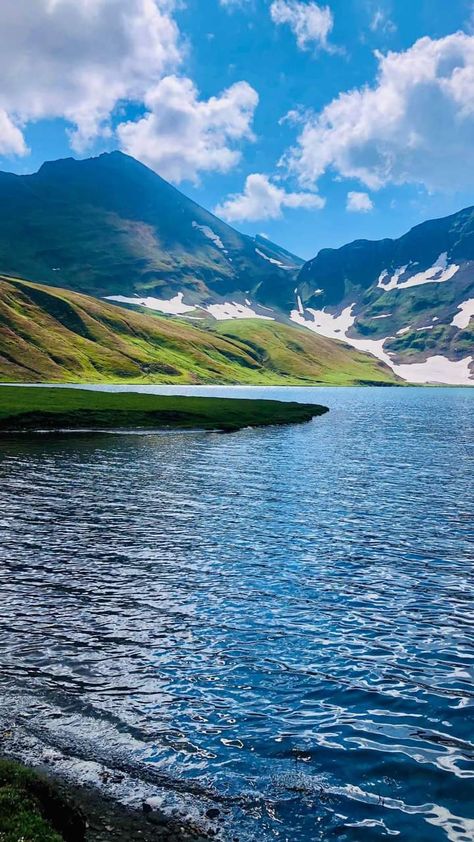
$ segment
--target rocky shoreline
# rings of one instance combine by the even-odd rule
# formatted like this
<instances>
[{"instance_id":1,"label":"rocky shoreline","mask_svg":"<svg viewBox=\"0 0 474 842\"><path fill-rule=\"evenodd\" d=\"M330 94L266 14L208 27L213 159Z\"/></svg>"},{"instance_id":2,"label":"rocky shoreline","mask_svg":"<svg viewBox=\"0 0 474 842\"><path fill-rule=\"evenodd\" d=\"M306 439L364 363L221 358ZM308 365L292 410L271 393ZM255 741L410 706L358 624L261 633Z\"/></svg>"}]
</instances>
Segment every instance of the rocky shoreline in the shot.
<instances>
[{"instance_id":1,"label":"rocky shoreline","mask_svg":"<svg viewBox=\"0 0 474 842\"><path fill-rule=\"evenodd\" d=\"M0 839L5 842L62 842L158 842L203 842L219 835L220 810L216 809L206 818L217 827L205 830L166 816L147 802L143 802L141 810L129 808L90 785L74 785L42 768L33 770L11 759L1 759L0 764Z\"/></svg>"}]
</instances>

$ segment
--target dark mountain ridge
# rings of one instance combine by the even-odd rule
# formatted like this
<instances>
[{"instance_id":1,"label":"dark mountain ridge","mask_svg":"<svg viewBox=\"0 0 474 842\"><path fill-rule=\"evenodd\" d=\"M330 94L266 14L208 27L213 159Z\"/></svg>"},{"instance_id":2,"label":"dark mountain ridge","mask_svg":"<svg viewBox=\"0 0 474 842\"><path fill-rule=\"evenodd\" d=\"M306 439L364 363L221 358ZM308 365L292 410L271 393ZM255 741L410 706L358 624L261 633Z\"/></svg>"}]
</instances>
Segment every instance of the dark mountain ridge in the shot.
<instances>
[{"instance_id":1,"label":"dark mountain ridge","mask_svg":"<svg viewBox=\"0 0 474 842\"><path fill-rule=\"evenodd\" d=\"M100 296L138 293L166 298L187 290L190 303L244 291L253 293L261 286L278 296L279 287L284 299L288 277L302 262L259 237L258 246L253 238L241 234L198 205L141 163L119 151L84 160L66 159L45 163L36 174L23 176L0 172L0 271Z\"/></svg>"},{"instance_id":2,"label":"dark mountain ridge","mask_svg":"<svg viewBox=\"0 0 474 842\"><path fill-rule=\"evenodd\" d=\"M382 271L393 272L402 267L417 266L417 271L429 269L442 253L446 253L452 262L466 263L474 260L474 205L449 216L420 223L398 239L366 240L356 240L337 249L322 249L313 259L306 262L299 273L298 280L305 302L312 307L311 297L314 289L323 289L323 294L318 295L318 305L333 305L339 303L354 286L365 290L377 283Z\"/></svg>"}]
</instances>

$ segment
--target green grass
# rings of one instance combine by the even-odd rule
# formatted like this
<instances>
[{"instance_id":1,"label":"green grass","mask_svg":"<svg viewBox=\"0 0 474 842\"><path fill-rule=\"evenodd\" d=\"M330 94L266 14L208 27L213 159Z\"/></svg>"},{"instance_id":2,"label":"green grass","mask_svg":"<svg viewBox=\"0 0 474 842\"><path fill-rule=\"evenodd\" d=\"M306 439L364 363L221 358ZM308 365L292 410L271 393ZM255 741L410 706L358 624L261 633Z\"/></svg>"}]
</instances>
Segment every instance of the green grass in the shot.
<instances>
[{"instance_id":1,"label":"green grass","mask_svg":"<svg viewBox=\"0 0 474 842\"><path fill-rule=\"evenodd\" d=\"M229 432L250 426L264 426L306 422L328 410L322 406L277 401L153 395L133 393L109 393L76 389L34 388L2 386L0 390L0 431L14 431L38 429L149 429L166 428L189 429L217 429Z\"/></svg>"},{"instance_id":2,"label":"green grass","mask_svg":"<svg viewBox=\"0 0 474 842\"><path fill-rule=\"evenodd\" d=\"M1 786L0 791L0 842L61 842L62 838L58 835L42 817L37 801L24 791L13 786Z\"/></svg>"},{"instance_id":3,"label":"green grass","mask_svg":"<svg viewBox=\"0 0 474 842\"><path fill-rule=\"evenodd\" d=\"M215 329L218 334L234 341L246 348L264 362L272 372L281 376L292 377L308 384L347 385L371 384L376 385L392 385L400 382L389 367L372 356L355 350L340 342L313 334L307 329L281 323L253 319L220 322Z\"/></svg>"},{"instance_id":4,"label":"green grass","mask_svg":"<svg viewBox=\"0 0 474 842\"><path fill-rule=\"evenodd\" d=\"M51 785L33 772L12 761L0 760L0 842L63 842L64 836L55 829L60 827L66 829L77 825L77 817L71 807L65 803Z\"/></svg>"},{"instance_id":5,"label":"green grass","mask_svg":"<svg viewBox=\"0 0 474 842\"><path fill-rule=\"evenodd\" d=\"M140 313L80 294L65 290L0 276L0 382L94 383L199 383L269 385L312 385L321 384L348 385L364 383L392 384L398 381L389 368L369 355L358 352L341 343L318 336L301 327L256 319L225 322L197 326L185 320Z\"/></svg>"},{"instance_id":6,"label":"green grass","mask_svg":"<svg viewBox=\"0 0 474 842\"><path fill-rule=\"evenodd\" d=\"M193 825L183 824L182 818L168 819L158 810L149 816L140 810L129 809L102 793L100 789L79 783L74 784L58 776L39 773L11 760L0 759L0 842L108 842L171 842L204 842L212 837Z\"/></svg>"}]
</instances>

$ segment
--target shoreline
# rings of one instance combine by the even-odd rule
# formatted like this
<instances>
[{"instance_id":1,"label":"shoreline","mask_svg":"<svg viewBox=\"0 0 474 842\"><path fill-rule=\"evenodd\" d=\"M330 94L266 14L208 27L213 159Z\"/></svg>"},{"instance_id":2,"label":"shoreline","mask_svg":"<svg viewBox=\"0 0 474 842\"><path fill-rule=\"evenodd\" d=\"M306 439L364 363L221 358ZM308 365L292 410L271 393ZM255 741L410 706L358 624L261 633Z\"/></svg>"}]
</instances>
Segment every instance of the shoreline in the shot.
<instances>
[{"instance_id":1,"label":"shoreline","mask_svg":"<svg viewBox=\"0 0 474 842\"><path fill-rule=\"evenodd\" d=\"M43 842L145 842L204 842L218 835L220 811L216 809L207 816L210 825L216 826L205 830L179 818L170 817L144 800L141 810L124 804L90 783L73 783L64 776L51 771L43 765L29 765L7 756L0 756L0 838L8 842L18 839L33 840Z\"/></svg>"}]
</instances>

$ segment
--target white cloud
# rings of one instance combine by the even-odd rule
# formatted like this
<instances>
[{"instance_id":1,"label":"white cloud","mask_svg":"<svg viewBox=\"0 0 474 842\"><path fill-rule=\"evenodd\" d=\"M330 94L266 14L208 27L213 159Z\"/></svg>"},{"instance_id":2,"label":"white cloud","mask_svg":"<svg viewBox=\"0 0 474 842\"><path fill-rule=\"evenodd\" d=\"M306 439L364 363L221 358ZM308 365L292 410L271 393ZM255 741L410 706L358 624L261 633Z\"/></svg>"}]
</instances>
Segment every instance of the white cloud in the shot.
<instances>
[{"instance_id":1,"label":"white cloud","mask_svg":"<svg viewBox=\"0 0 474 842\"><path fill-rule=\"evenodd\" d=\"M179 63L181 56L178 29L171 16L173 9L173 0L20 0L1 0L0 55L0 149L22 155L27 151L22 136L22 128L30 121L58 117L67 119L71 125L71 146L79 151L98 135L109 131L108 121L114 108L122 100L141 100L148 88Z\"/></svg>"},{"instance_id":2,"label":"white cloud","mask_svg":"<svg viewBox=\"0 0 474 842\"><path fill-rule=\"evenodd\" d=\"M346 210L352 212L360 212L364 213L372 210L374 206L370 196L364 192L350 191L347 195Z\"/></svg>"},{"instance_id":3,"label":"white cloud","mask_svg":"<svg viewBox=\"0 0 474 842\"><path fill-rule=\"evenodd\" d=\"M386 10L379 7L375 11L370 22L370 28L373 33L379 31L386 34L394 33L397 28L393 21L389 17Z\"/></svg>"},{"instance_id":4,"label":"white cloud","mask_svg":"<svg viewBox=\"0 0 474 842\"><path fill-rule=\"evenodd\" d=\"M378 54L379 68L376 84L341 94L324 108L320 114L309 118L299 137L297 146L288 153L281 162L298 175L301 185L314 185L325 171L332 168L339 176L358 179L372 190L387 184L419 183L429 190L449 190L474 186L474 37L459 32L436 41L425 36L404 52L390 52L385 56Z\"/></svg>"},{"instance_id":5,"label":"white cloud","mask_svg":"<svg viewBox=\"0 0 474 842\"><path fill-rule=\"evenodd\" d=\"M187 178L196 179L199 170L227 171L240 158L235 142L251 136L251 122L258 97L245 81L234 85L218 96L201 102L191 80L174 76L184 51L173 13L178 0L20 0L1 0L0 53L0 154L28 154L23 132L28 123L47 118L62 118L68 123L71 148L83 153L99 136L112 136L112 117L126 101L145 106L145 115L135 122L121 123L118 128L118 136L123 148L177 181Z\"/></svg>"},{"instance_id":6,"label":"white cloud","mask_svg":"<svg viewBox=\"0 0 474 842\"><path fill-rule=\"evenodd\" d=\"M148 111L140 120L120 124L117 129L122 149L155 169L166 178L178 183L186 179L196 181L200 171L213 171L226 172L240 160L240 151L235 148L235 142L244 139L253 139L251 125L258 98L256 91L246 82L236 83L218 95L206 100L199 100L198 91L190 79L170 76L162 80L148 91L143 99Z\"/></svg>"},{"instance_id":7,"label":"white cloud","mask_svg":"<svg viewBox=\"0 0 474 842\"><path fill-rule=\"evenodd\" d=\"M265 174L255 173L248 176L242 193L232 195L225 201L214 209L215 214L229 221L245 220L250 221L280 218L284 208L324 208L325 200L319 196L312 193L302 192L288 192L284 189L273 184Z\"/></svg>"},{"instance_id":8,"label":"white cloud","mask_svg":"<svg viewBox=\"0 0 474 842\"><path fill-rule=\"evenodd\" d=\"M20 129L14 125L8 114L4 110L0 109L0 154L7 154L24 155L28 152L24 138Z\"/></svg>"},{"instance_id":9,"label":"white cloud","mask_svg":"<svg viewBox=\"0 0 474 842\"><path fill-rule=\"evenodd\" d=\"M327 39L333 27L333 14L328 6L320 6L313 2L308 3L297 0L273 0L270 9L271 18L277 24L288 24L296 37L298 47L302 50L308 50L312 44L324 49L330 49Z\"/></svg>"}]
</instances>

